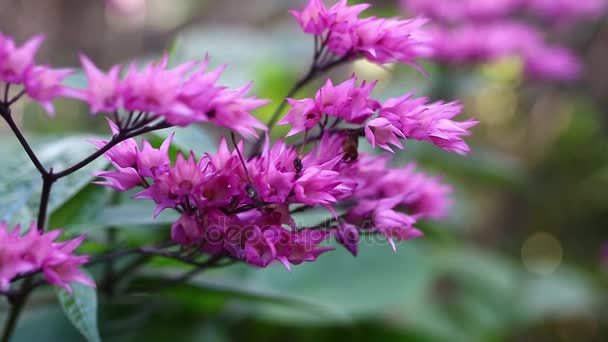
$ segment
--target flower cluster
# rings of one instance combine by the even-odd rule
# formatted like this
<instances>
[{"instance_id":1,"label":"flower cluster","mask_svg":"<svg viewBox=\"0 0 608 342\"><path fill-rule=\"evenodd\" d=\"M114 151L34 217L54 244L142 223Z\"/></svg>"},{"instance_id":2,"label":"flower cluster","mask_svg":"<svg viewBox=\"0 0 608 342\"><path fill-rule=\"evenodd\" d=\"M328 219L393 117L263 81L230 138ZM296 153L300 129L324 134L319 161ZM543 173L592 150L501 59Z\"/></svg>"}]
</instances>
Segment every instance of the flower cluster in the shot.
<instances>
[{"instance_id":1,"label":"flower cluster","mask_svg":"<svg viewBox=\"0 0 608 342\"><path fill-rule=\"evenodd\" d=\"M462 139L477 122L473 120L459 122L451 120L462 111L458 103L430 103L424 98L415 98L410 94L381 103L370 97L376 82L360 82L354 76L337 86L330 80L310 99L287 99L292 108L278 124L292 124L289 136L306 132L303 144L315 143L309 152L280 140L271 145L268 141L261 154L243 158L244 145L242 141L231 150L223 139L217 153L200 156L178 154L175 164L171 162L168 151L172 135L157 150L144 140L141 148L134 139L125 140L105 154L116 170L97 173L104 180L99 183L121 191L144 187L134 198L151 200L156 203L156 216L164 209L175 209L183 214L173 226L171 233L173 241L185 246L196 246L202 253L228 255L262 268L277 260L286 266L316 259L318 255L332 249L318 246L331 236L356 255L359 231L382 234L394 245L394 240L406 240L422 235L414 226L418 219L440 218L445 214L451 188L437 179L416 171L414 165L392 170L388 165L388 158L358 154L359 138L365 136L373 146L377 145L392 152L388 144L403 147L399 139L413 139L430 142L446 150L462 154L469 152L469 147ZM305 209L320 206L326 208L333 216L333 224L299 228L292 214L295 205ZM308 132L319 131L317 137L307 140ZM116 124L109 122L114 134L118 131ZM106 141L93 141L99 147L106 145ZM337 209L346 210L344 215L337 215ZM328 128L330 117L334 122Z\"/></svg>"},{"instance_id":2,"label":"flower cluster","mask_svg":"<svg viewBox=\"0 0 608 342\"><path fill-rule=\"evenodd\" d=\"M12 279L18 276L38 271L42 271L47 282L65 289L71 293L70 282L75 282L94 287L95 283L86 275L79 271L78 267L88 262L88 256L77 256L72 253L83 241L84 236L64 242L54 242L61 234L63 230L54 230L41 234L34 223L25 235L21 236L19 226L10 231L6 224L0 222L0 290L8 290Z\"/></svg>"},{"instance_id":3,"label":"flower cluster","mask_svg":"<svg viewBox=\"0 0 608 342\"><path fill-rule=\"evenodd\" d=\"M17 46L12 38L6 36L0 32L0 81L8 84L21 85L29 97L41 104L50 115L54 114L54 108L52 102L55 98L73 95L72 90L60 84L72 71L68 69L53 69L47 66L35 64L35 56L44 38L39 35L32 38L20 46Z\"/></svg>"},{"instance_id":4,"label":"flower cluster","mask_svg":"<svg viewBox=\"0 0 608 342\"><path fill-rule=\"evenodd\" d=\"M531 14L536 17L555 23L571 23L576 20L597 17L605 8L606 4L604 0L587 0L583 1L569 0L494 0L490 1L470 0L438 0L434 1L420 0L403 0L408 8L418 13L422 13L430 19L453 22L457 22L469 20L480 21L491 21L497 18L503 18L508 15L523 13Z\"/></svg>"},{"instance_id":5,"label":"flower cluster","mask_svg":"<svg viewBox=\"0 0 608 342\"><path fill-rule=\"evenodd\" d=\"M457 103L428 103L427 98L413 98L413 94L407 94L401 97L389 99L382 104L378 101L371 98L370 95L376 83L369 83L363 82L358 87L357 78L354 76L335 87L330 79L316 94L314 99L304 99L300 100L288 99L291 107L286 116L278 123L279 125L290 124L292 128L289 132L288 136L312 129L320 123L325 116L335 118L335 123L344 122L351 124L360 125L368 121L364 129L365 137L375 148L376 144L387 151L393 152L389 144L402 148L401 139L412 139L430 142L448 151L464 154L468 153L470 149L461 137L470 135L468 129L479 123L474 120L467 120L460 123L451 119L460 114L462 107ZM376 118L370 119L376 114Z\"/></svg>"},{"instance_id":6,"label":"flower cluster","mask_svg":"<svg viewBox=\"0 0 608 342\"><path fill-rule=\"evenodd\" d=\"M140 69L134 62L124 69L117 65L106 72L100 71L88 57L81 55L80 60L88 81L86 89L72 88L62 85L63 80L73 72L69 69L54 69L34 63L36 53L43 40L43 36L35 36L18 48L12 39L0 33L0 82L12 85L20 85L29 97L43 106L50 115L54 113L53 100L62 97L75 99L85 102L93 113L117 114L124 112L136 114L142 124L161 118L171 125L184 126L194 123L208 122L221 127L226 127L246 137L258 137L257 130L266 130L266 126L249 113L265 104L269 101L245 96L251 87L251 82L234 90L216 83L225 68L225 65L208 72L209 58L204 59L201 63L190 62L168 69L168 57L163 57L159 62L147 64Z\"/></svg>"},{"instance_id":7,"label":"flower cluster","mask_svg":"<svg viewBox=\"0 0 608 342\"><path fill-rule=\"evenodd\" d=\"M112 113L119 111L148 114L152 118L163 117L170 125L185 126L198 122L210 122L218 126L226 127L246 137L258 137L256 129L265 130L267 127L249 113L266 104L265 100L245 96L251 86L251 82L237 89L232 89L215 84L226 66L207 72L209 61L207 57L202 63L190 62L182 64L171 69L167 68L168 59L166 55L160 62L149 64L140 69L134 64L129 65L124 76L120 77L120 66L114 66L107 73L101 72L86 56L81 56L81 61L88 80L88 87L76 93L76 97L88 103L93 113L99 112Z\"/></svg>"},{"instance_id":8,"label":"flower cluster","mask_svg":"<svg viewBox=\"0 0 608 342\"><path fill-rule=\"evenodd\" d=\"M446 212L450 187L441 183L439 179L415 171L414 164L398 169L389 169L386 157L354 156L348 147L353 138L348 132L326 132L306 156L281 140L271 146L267 144L261 155L245 160L240 152L244 148L241 142L231 150L223 139L216 154L206 154L198 159L192 154L186 157L179 153L173 165L167 151L171 137L166 140L159 149L152 148L145 139L140 150L135 140L129 140L106 155L118 170L99 173L106 181L100 183L122 191L140 187L145 188L133 198L153 200L156 204L156 214L166 209L176 209L183 214L172 226L171 235L174 242L184 246L196 247L200 252L213 255L224 254L262 268L277 260L288 268L306 261L314 261L321 254L334 248L318 246L332 236L356 255L359 230L382 234L394 245L393 240L406 240L423 235L412 226L420 218L441 218ZM300 228L292 215L293 206L313 207L318 206L324 207L334 214L333 224ZM350 201L358 202L343 216L337 216L336 210Z\"/></svg>"},{"instance_id":9,"label":"flower cluster","mask_svg":"<svg viewBox=\"0 0 608 342\"><path fill-rule=\"evenodd\" d=\"M379 18L374 16L363 18L358 16L369 7L369 4L347 5L347 0L341 0L328 9L321 0L311 0L304 10L290 12L298 21L304 32L317 36L327 47L335 55L348 58L362 56L372 62L381 64L390 63L397 63L414 64L416 59L428 53L427 37L420 28L426 23L425 19L417 18L406 20L395 18Z\"/></svg>"},{"instance_id":10,"label":"flower cluster","mask_svg":"<svg viewBox=\"0 0 608 342\"><path fill-rule=\"evenodd\" d=\"M563 27L594 18L602 14L607 6L603 0L578 1L572 0L503 0L489 1L467 0L439 0L435 1L415 0L402 0L404 7L410 11L432 18L434 25L430 27L428 32L432 39L432 52L429 57L443 63L454 65L463 65L497 61L502 58L514 56L522 59L525 74L530 78L545 80L573 80L579 76L581 69L578 57L567 48L547 42L543 33L548 24L557 24ZM542 27L535 25L539 22L544 23Z\"/></svg>"}]
</instances>

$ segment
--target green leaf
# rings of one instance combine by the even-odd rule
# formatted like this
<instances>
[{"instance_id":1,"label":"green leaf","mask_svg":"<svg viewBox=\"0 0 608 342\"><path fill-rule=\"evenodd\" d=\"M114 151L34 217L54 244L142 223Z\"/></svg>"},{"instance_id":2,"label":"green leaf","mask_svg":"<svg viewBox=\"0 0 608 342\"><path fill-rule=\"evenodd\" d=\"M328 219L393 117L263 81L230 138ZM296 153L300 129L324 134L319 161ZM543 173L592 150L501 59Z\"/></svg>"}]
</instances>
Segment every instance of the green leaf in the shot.
<instances>
[{"instance_id":1,"label":"green leaf","mask_svg":"<svg viewBox=\"0 0 608 342\"><path fill-rule=\"evenodd\" d=\"M248 313L257 316L259 308L283 310L297 314L314 317L331 322L341 322L350 321L350 317L341 310L337 309L330 304L310 298L296 292L290 292L264 286L253 282L236 279L234 273L222 271L216 272L211 271L186 283L176 284L161 291L166 294L191 306L194 305L201 309L207 310L209 306L223 306L225 302L235 302L243 304L241 313ZM143 276L135 280L132 284L134 290L139 292L148 288L161 288L167 285L178 273L173 269L169 270L164 269L161 276L155 275Z\"/></svg>"},{"instance_id":2,"label":"green leaf","mask_svg":"<svg viewBox=\"0 0 608 342\"><path fill-rule=\"evenodd\" d=\"M87 340L92 342L101 341L97 324L97 293L95 288L76 283L72 283L73 293L71 294L63 289L56 290L57 297L61 305L66 316L78 330Z\"/></svg>"},{"instance_id":3,"label":"green leaf","mask_svg":"<svg viewBox=\"0 0 608 342\"><path fill-rule=\"evenodd\" d=\"M375 319L389 308L397 306L412 296L416 296L428 287L430 276L426 259L422 255L419 243L409 242L401 245L395 254L386 241L379 238L362 242L359 254L356 258L338 245L338 250L322 255L315 263L305 263L293 267L291 273L280 265L274 265L266 269L256 269L243 265L206 272L191 280L193 284L209 291L227 293L233 298L239 298L238 305L229 306L234 315L242 314L266 321L276 321L301 324L326 324L352 322L353 319ZM197 296L190 295L188 300L192 303Z\"/></svg>"},{"instance_id":4,"label":"green leaf","mask_svg":"<svg viewBox=\"0 0 608 342\"><path fill-rule=\"evenodd\" d=\"M3 147L7 162L0 165L0 212L0 221L6 221L13 225L17 223L28 225L36 218L42 183L40 174L27 157L20 146L14 143ZM48 168L52 167L56 170L62 170L84 159L94 151L93 146L86 141L94 137L78 135L54 139L40 139L33 142L33 147L42 163ZM49 203L49 213L53 212L74 196L90 182L94 171L101 170L108 164L104 158L100 158L79 171L56 182L53 187Z\"/></svg>"},{"instance_id":5,"label":"green leaf","mask_svg":"<svg viewBox=\"0 0 608 342\"><path fill-rule=\"evenodd\" d=\"M89 184L60 207L51 215L49 223L50 227L58 228L63 227L70 231L78 231L75 226L79 223L84 223L89 222L97 217L99 212L103 209L112 197L112 192L109 188L93 184Z\"/></svg>"}]
</instances>

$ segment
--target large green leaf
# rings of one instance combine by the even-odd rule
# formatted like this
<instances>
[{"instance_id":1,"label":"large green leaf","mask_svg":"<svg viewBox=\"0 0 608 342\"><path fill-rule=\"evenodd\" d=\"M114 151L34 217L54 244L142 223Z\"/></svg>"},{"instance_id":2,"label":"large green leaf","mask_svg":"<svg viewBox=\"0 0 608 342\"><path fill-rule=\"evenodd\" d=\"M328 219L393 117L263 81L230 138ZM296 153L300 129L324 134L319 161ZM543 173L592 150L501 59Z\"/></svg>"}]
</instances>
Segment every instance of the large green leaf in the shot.
<instances>
[{"instance_id":1,"label":"large green leaf","mask_svg":"<svg viewBox=\"0 0 608 342\"><path fill-rule=\"evenodd\" d=\"M36 218L41 189L41 176L27 157L19 145L15 143L3 146L4 154L9 157L4 159L8 162L0 164L0 220L14 224L19 223L28 225ZM56 170L62 170L82 160L94 151L93 146L86 141L93 137L78 135L54 139L37 140L33 147L41 161L48 168L52 167ZM93 172L104 168L107 162L104 158L100 158L87 166L75 173L56 182L53 187L49 204L49 212L53 212L76 194L91 181Z\"/></svg>"},{"instance_id":2,"label":"large green leaf","mask_svg":"<svg viewBox=\"0 0 608 342\"><path fill-rule=\"evenodd\" d=\"M87 222L93 221L97 218L99 213L108 203L112 197L113 191L108 188L94 184L90 184L85 187L78 193L61 206L51 215L49 223L50 227L58 228L63 227L72 232L81 232L81 228L86 229ZM82 223L82 227L77 227L78 223Z\"/></svg>"},{"instance_id":3,"label":"large green leaf","mask_svg":"<svg viewBox=\"0 0 608 342\"><path fill-rule=\"evenodd\" d=\"M349 322L355 319L373 319L391 307L397 306L411 296L415 296L428 286L430 276L428 272L427 261L422 257L421 248L416 242L403 243L395 254L382 238L361 243L359 256L355 258L341 247L336 251L323 255L314 263L304 263L294 267L290 272L278 264L266 269L257 269L244 265L206 272L192 279L191 285L201 289L199 293L190 295L188 300L192 303L199 296L204 296L204 291L229 295L229 298L240 299L227 307L234 315L242 314L264 320L294 323L325 324Z\"/></svg>"},{"instance_id":4,"label":"large green leaf","mask_svg":"<svg viewBox=\"0 0 608 342\"><path fill-rule=\"evenodd\" d=\"M71 284L73 291L72 295L63 289L58 289L56 292L60 303L66 316L87 340L93 342L101 341L97 324L97 293L95 288L75 283Z\"/></svg>"}]
</instances>

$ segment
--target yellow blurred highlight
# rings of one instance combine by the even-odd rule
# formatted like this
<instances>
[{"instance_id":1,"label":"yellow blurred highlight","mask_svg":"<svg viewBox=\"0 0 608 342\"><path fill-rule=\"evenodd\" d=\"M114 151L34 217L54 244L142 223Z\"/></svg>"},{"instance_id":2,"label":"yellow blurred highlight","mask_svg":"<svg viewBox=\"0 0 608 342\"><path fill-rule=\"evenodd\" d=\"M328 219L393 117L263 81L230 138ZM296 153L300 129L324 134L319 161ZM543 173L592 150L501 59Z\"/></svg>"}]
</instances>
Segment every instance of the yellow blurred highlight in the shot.
<instances>
[{"instance_id":1,"label":"yellow blurred highlight","mask_svg":"<svg viewBox=\"0 0 608 342\"><path fill-rule=\"evenodd\" d=\"M359 59L353 63L353 67L354 71L358 76L362 80L379 80L379 83L388 82L392 77L393 64L379 65L368 61L364 59Z\"/></svg>"},{"instance_id":2,"label":"yellow blurred highlight","mask_svg":"<svg viewBox=\"0 0 608 342\"><path fill-rule=\"evenodd\" d=\"M537 275L550 275L558 269L562 262L563 252L561 244L553 235L546 233L536 233L529 237L522 246L521 251L521 257L524 267L530 272Z\"/></svg>"},{"instance_id":3,"label":"yellow blurred highlight","mask_svg":"<svg viewBox=\"0 0 608 342\"><path fill-rule=\"evenodd\" d=\"M511 84L497 83L492 83L484 87L479 89L474 98L472 99L475 117L484 123L484 125L495 126L501 126L510 121L516 114L518 99L516 90Z\"/></svg>"},{"instance_id":4,"label":"yellow blurred highlight","mask_svg":"<svg viewBox=\"0 0 608 342\"><path fill-rule=\"evenodd\" d=\"M516 57L507 57L509 58L504 58L497 62L483 65L480 70L483 75L488 78L493 80L505 82L512 82L521 80L522 76L523 69L523 65L521 59Z\"/></svg>"}]
</instances>

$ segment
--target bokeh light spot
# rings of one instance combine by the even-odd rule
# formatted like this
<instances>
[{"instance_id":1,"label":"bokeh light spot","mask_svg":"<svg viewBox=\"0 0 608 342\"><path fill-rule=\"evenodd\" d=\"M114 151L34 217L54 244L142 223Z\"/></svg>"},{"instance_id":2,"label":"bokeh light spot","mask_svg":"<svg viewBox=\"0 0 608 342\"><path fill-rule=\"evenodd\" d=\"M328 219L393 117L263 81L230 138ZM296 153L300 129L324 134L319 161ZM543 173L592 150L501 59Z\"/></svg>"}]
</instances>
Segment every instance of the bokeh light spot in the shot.
<instances>
[{"instance_id":1,"label":"bokeh light spot","mask_svg":"<svg viewBox=\"0 0 608 342\"><path fill-rule=\"evenodd\" d=\"M524 267L530 272L539 275L549 275L558 269L562 262L563 252L561 244L553 235L546 233L537 233L530 236L523 244L521 250L521 257Z\"/></svg>"}]
</instances>

